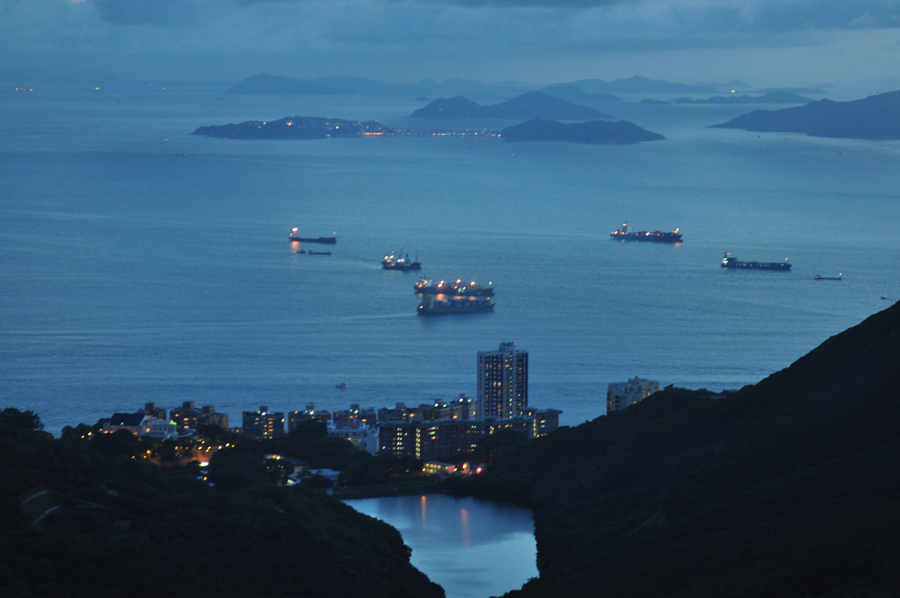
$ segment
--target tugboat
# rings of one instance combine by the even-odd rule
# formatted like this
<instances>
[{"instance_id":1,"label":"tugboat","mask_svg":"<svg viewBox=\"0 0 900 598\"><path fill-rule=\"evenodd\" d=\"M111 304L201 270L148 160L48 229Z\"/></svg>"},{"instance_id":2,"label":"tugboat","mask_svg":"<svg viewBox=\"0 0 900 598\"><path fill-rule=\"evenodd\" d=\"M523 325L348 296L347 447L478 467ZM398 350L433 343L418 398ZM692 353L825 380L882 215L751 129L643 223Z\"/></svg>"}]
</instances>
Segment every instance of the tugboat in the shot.
<instances>
[{"instance_id":1,"label":"tugboat","mask_svg":"<svg viewBox=\"0 0 900 598\"><path fill-rule=\"evenodd\" d=\"M384 257L382 261L382 268L389 270L421 270L421 263L417 260L411 261L407 253L404 257L395 257L393 251L391 254Z\"/></svg>"},{"instance_id":2,"label":"tugboat","mask_svg":"<svg viewBox=\"0 0 900 598\"><path fill-rule=\"evenodd\" d=\"M461 296L446 295L441 294L437 295L424 295L421 303L418 307L417 312L420 315L442 315L453 314L457 315L474 313L489 312L493 310L494 306L489 297Z\"/></svg>"},{"instance_id":3,"label":"tugboat","mask_svg":"<svg viewBox=\"0 0 900 598\"><path fill-rule=\"evenodd\" d=\"M648 241L666 243L680 243L682 240L682 235L677 227L673 232L651 231L642 231L634 232L630 231L628 223L624 223L622 227L610 233L610 237L616 240L629 241Z\"/></svg>"},{"instance_id":4,"label":"tugboat","mask_svg":"<svg viewBox=\"0 0 900 598\"><path fill-rule=\"evenodd\" d=\"M329 237L303 237L299 236L298 227L293 227L289 235L289 240L292 242L306 242L313 243L336 244L336 233L334 233Z\"/></svg>"},{"instance_id":5,"label":"tugboat","mask_svg":"<svg viewBox=\"0 0 900 598\"><path fill-rule=\"evenodd\" d=\"M743 262L738 260L729 253L727 251L721 263L721 268L734 269L748 269L757 270L780 271L789 271L792 265L785 260L784 262L759 262L755 261Z\"/></svg>"},{"instance_id":6,"label":"tugboat","mask_svg":"<svg viewBox=\"0 0 900 598\"><path fill-rule=\"evenodd\" d=\"M436 284L429 284L429 281L424 278L420 278L418 282L414 285L415 292L424 295L429 294L433 295L440 294L463 296L494 296L494 290L490 282L487 287L482 287L473 281L465 284L460 278L454 283L448 283L442 280Z\"/></svg>"}]
</instances>

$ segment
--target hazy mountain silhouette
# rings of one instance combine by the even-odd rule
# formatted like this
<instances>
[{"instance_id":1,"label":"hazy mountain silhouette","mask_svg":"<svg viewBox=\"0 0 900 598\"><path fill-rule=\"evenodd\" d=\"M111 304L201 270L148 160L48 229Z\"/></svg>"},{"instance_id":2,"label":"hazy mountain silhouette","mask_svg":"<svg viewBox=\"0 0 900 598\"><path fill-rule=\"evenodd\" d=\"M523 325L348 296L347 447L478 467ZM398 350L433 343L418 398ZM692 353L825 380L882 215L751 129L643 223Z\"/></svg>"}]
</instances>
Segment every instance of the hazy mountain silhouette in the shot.
<instances>
[{"instance_id":1,"label":"hazy mountain silhouette","mask_svg":"<svg viewBox=\"0 0 900 598\"><path fill-rule=\"evenodd\" d=\"M527 92L503 103L484 106L461 96L450 98L440 98L417 110L410 114L409 118L436 119L499 119L522 120L536 118L543 118L563 120L583 120L604 118L608 119L613 118L593 108L569 102L541 92Z\"/></svg>"},{"instance_id":2,"label":"hazy mountain silhouette","mask_svg":"<svg viewBox=\"0 0 900 598\"><path fill-rule=\"evenodd\" d=\"M757 110L712 127L741 129L757 132L782 132L805 133L811 136L843 138L894 140L900 139L900 90L881 94L854 101L840 102L825 99L802 106L773 111Z\"/></svg>"}]
</instances>

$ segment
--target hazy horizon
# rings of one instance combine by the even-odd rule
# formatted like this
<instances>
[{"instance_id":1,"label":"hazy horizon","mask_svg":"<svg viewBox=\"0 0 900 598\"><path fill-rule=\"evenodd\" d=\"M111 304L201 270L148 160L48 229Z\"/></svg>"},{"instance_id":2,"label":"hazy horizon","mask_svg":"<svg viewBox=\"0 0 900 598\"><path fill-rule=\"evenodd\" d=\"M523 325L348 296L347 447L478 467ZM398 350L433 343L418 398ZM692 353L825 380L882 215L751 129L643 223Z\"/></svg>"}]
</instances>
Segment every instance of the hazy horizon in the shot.
<instances>
[{"instance_id":1,"label":"hazy horizon","mask_svg":"<svg viewBox=\"0 0 900 598\"><path fill-rule=\"evenodd\" d=\"M900 51L900 3L896 0L515 0L347 0L333 3L312 0L35 0L0 0L0 59L6 70L39 69L54 73L100 70L127 80L165 79L218 82L236 81L261 72L306 79L330 75L363 77L393 83L412 83L424 80L475 79L488 82L514 81L536 85L586 79L613 80L637 75L682 83L744 81L756 88L832 84L843 86L899 85L895 65Z\"/></svg>"}]
</instances>

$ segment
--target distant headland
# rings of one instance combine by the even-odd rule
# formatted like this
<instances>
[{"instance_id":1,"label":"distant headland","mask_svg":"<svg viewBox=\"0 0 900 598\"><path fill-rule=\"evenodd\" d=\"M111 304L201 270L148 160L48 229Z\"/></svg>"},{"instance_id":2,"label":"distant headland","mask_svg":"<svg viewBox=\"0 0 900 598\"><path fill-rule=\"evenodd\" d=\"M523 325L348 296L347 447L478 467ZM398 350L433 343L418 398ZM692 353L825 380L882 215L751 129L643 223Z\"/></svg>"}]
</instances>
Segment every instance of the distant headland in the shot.
<instances>
[{"instance_id":1,"label":"distant headland","mask_svg":"<svg viewBox=\"0 0 900 598\"><path fill-rule=\"evenodd\" d=\"M376 121L356 121L319 117L303 117L297 116L284 118L274 121L248 121L237 124L203 126L196 129L190 134L212 137L235 139L322 139L332 137L380 136L395 133L394 129L384 127Z\"/></svg>"},{"instance_id":2,"label":"distant headland","mask_svg":"<svg viewBox=\"0 0 900 598\"><path fill-rule=\"evenodd\" d=\"M782 109L776 111L756 110L712 127L739 129L757 132L779 132L802 133L817 137L892 140L900 139L900 91L894 91L852 101L840 102L825 99L802 106Z\"/></svg>"},{"instance_id":3,"label":"distant headland","mask_svg":"<svg viewBox=\"0 0 900 598\"><path fill-rule=\"evenodd\" d=\"M329 95L351 93L350 90L320 85L311 81L273 75L266 73L261 73L244 79L230 88L226 93L235 94L280 95Z\"/></svg>"},{"instance_id":4,"label":"distant headland","mask_svg":"<svg viewBox=\"0 0 900 598\"><path fill-rule=\"evenodd\" d=\"M536 118L544 118L560 120L568 120L611 119L612 117L593 108L573 103L545 93L537 92L527 92L500 104L482 105L461 96L437 99L410 114L408 118L449 120L453 119L511 119L522 120Z\"/></svg>"},{"instance_id":5,"label":"distant headland","mask_svg":"<svg viewBox=\"0 0 900 598\"><path fill-rule=\"evenodd\" d=\"M591 144L633 144L647 141L664 140L664 136L647 130L627 121L610 121L596 120L578 123L561 123L556 121L543 119L533 119L526 122L505 128L501 133L501 137L508 141L561 141Z\"/></svg>"}]
</instances>

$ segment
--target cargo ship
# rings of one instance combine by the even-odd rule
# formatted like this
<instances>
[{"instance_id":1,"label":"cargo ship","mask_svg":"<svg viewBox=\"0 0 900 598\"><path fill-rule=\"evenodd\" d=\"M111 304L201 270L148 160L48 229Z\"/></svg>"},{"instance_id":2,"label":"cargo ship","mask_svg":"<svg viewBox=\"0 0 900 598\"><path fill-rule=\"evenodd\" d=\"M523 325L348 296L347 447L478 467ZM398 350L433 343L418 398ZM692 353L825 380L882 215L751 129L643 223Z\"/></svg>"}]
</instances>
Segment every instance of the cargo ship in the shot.
<instances>
[{"instance_id":1,"label":"cargo ship","mask_svg":"<svg viewBox=\"0 0 900 598\"><path fill-rule=\"evenodd\" d=\"M677 227L673 232L651 231L640 231L636 232L630 231L629 223L624 223L622 227L610 233L610 237L616 240L629 241L646 241L666 243L680 243L682 240L682 235Z\"/></svg>"},{"instance_id":2,"label":"cargo ship","mask_svg":"<svg viewBox=\"0 0 900 598\"><path fill-rule=\"evenodd\" d=\"M292 242L306 242L313 243L336 244L336 233L334 233L328 237L303 237L299 236L298 227L293 227L288 238Z\"/></svg>"},{"instance_id":3,"label":"cargo ship","mask_svg":"<svg viewBox=\"0 0 900 598\"><path fill-rule=\"evenodd\" d=\"M462 296L494 296L494 290L491 283L483 287L472 281L465 284L460 278L454 283L449 283L442 280L438 283L429 285L429 281L424 278L420 278L418 282L413 286L416 293L433 295L440 294L444 294Z\"/></svg>"},{"instance_id":4,"label":"cargo ship","mask_svg":"<svg viewBox=\"0 0 900 598\"><path fill-rule=\"evenodd\" d=\"M416 259L411 261L407 253L405 257L395 257L394 252L389 255L384 256L382 263L382 268L389 270L421 270L421 263Z\"/></svg>"},{"instance_id":5,"label":"cargo ship","mask_svg":"<svg viewBox=\"0 0 900 598\"><path fill-rule=\"evenodd\" d=\"M485 297L463 296L456 296L439 294L437 295L424 295L421 304L417 308L418 315L445 315L452 314L457 315L474 313L489 312L493 310L494 305L489 298Z\"/></svg>"},{"instance_id":6,"label":"cargo ship","mask_svg":"<svg viewBox=\"0 0 900 598\"><path fill-rule=\"evenodd\" d=\"M721 263L721 268L734 269L748 269L757 270L780 271L789 271L792 265L785 260L784 262L759 262L755 261L743 262L738 260L729 253L726 252L724 258Z\"/></svg>"},{"instance_id":7,"label":"cargo ship","mask_svg":"<svg viewBox=\"0 0 900 598\"><path fill-rule=\"evenodd\" d=\"M842 273L838 273L840 274L836 277L829 277L817 275L815 276L815 280L828 280L841 281L842 279Z\"/></svg>"}]
</instances>

